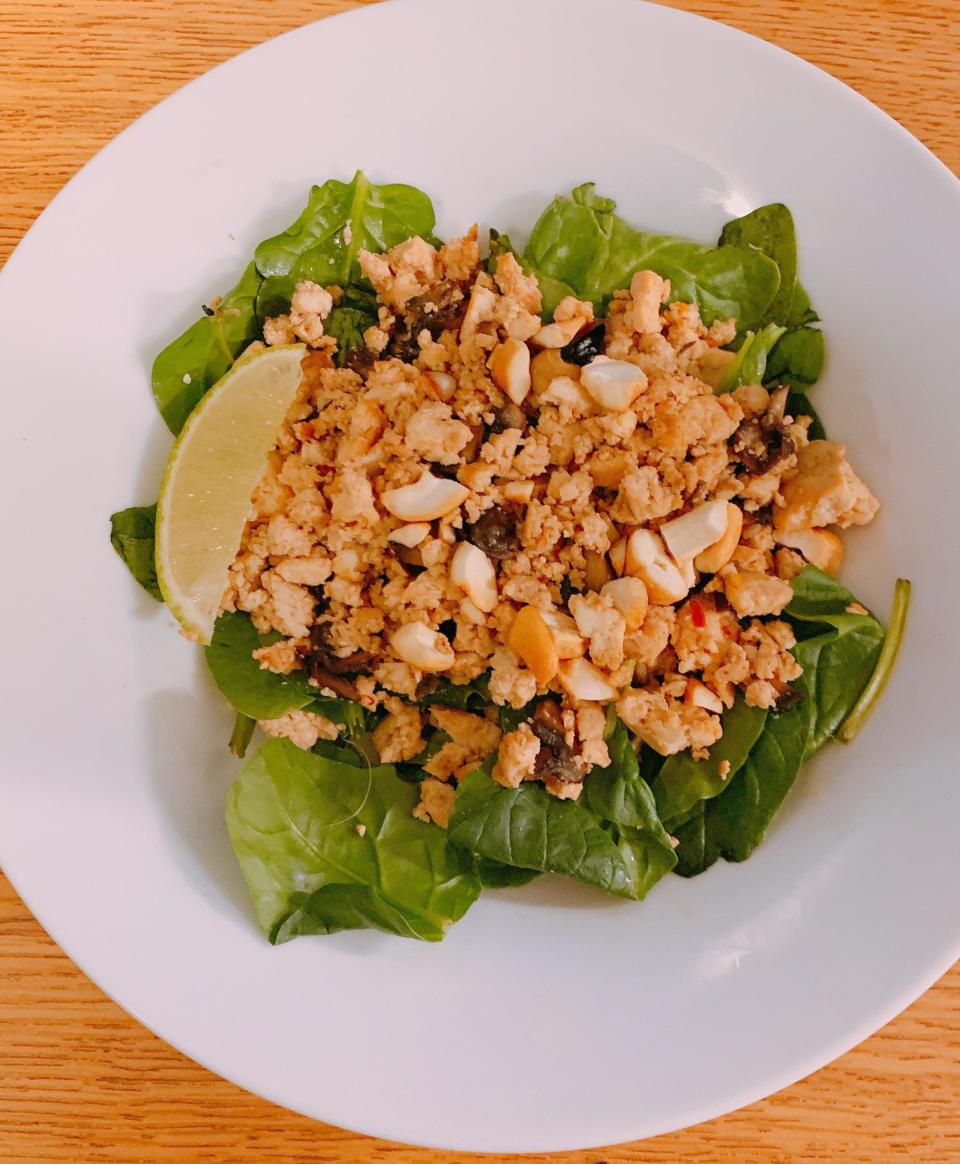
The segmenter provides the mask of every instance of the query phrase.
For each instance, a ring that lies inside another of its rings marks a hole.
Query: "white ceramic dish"
[[[782,1087],[840,1054],[894,1015],[948,967],[960,949],[956,678],[956,440],[960,416],[955,380],[956,273],[960,266],[960,184],[909,135],[851,91],[795,58],[723,26],[629,0],[408,0],[306,27],[243,55],[188,86],[117,138],[54,200],[0,277],[5,660],[1,678],[4,737],[0,847],[5,870],[56,940],[110,995],[166,1039],[215,1071],[283,1105],[357,1130],[441,1147],[506,1151],[572,1148],[652,1135],[715,1116]],[[833,748],[803,777],[763,848],[744,866],[720,865],[692,883],[669,877],[643,905],[618,903],[564,882],[486,896],[440,947],[358,933],[270,948],[257,932],[220,815],[234,766],[224,747],[230,722],[194,651],[131,582],[107,542],[107,514],[129,503],[152,501],[169,439],[150,402],[147,371],[153,354],[241,269],[256,240],[293,220],[310,183],[360,167],[377,179],[415,182],[435,197],[443,234],[480,221],[518,233],[552,194],[591,177],[638,223],[711,240],[724,219],[775,198],[789,202],[799,225],[803,276],[825,321],[831,365],[815,401],[885,504],[879,523],[851,539],[849,583],[884,615],[897,573],[913,577],[915,604],[899,667],[879,711],[852,748]]]

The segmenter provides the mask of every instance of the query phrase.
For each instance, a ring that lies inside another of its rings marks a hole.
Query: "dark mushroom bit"
[[[327,687],[345,699],[358,700],[359,694],[355,685],[347,676],[369,673],[378,661],[372,652],[357,650],[346,656],[340,656],[334,653],[329,643],[329,626],[325,623],[317,623],[310,630],[309,647],[303,659],[309,677],[321,687]]]
[[[529,723],[530,728],[541,744],[535,763],[536,775],[542,779],[552,778],[564,784],[582,783],[585,775],[577,763],[573,753],[565,741],[563,724],[559,706],[548,699],[538,705]]]
[[[519,535],[520,519],[518,507],[512,505],[494,506],[488,509],[469,527],[468,540],[496,560],[506,560],[517,554],[521,547]]]
[[[401,319],[395,324],[387,348],[386,354],[411,363],[421,354],[418,338],[425,329],[435,341],[444,330],[456,327],[465,309],[465,295],[456,285],[445,284],[410,300]]]
[[[581,334],[577,336],[560,350],[561,357],[565,362],[579,366],[585,366],[598,356],[603,355],[605,350],[605,342],[606,328],[604,322],[599,322]]]
[[[751,474],[763,474],[796,451],[796,445],[789,432],[789,426],[782,417],[768,413],[761,417],[749,420],[741,424],[732,438],[731,449],[734,455]]]

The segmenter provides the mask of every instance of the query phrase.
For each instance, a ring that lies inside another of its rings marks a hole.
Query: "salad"
[[[439,241],[430,198],[407,185],[372,185],[363,174],[313,188],[304,212],[287,230],[262,242],[237,284],[155,359],[155,403],[177,438],[156,505],[113,514],[110,539],[138,581],[176,615],[186,636],[202,644],[212,678],[237,713],[230,748],[245,761],[229,796],[225,820],[261,926],[272,942],[360,927],[437,941],[487,887],[516,887],[548,871],[636,900],[670,872],[693,877],[718,861],[744,861],[761,841],[805,762],[832,739],[850,740],[882,691],[904,628],[910,584],[898,580],[889,631],[837,579],[845,551],[838,530],[871,522],[880,504],[819,420],[809,397],[824,365],[824,336],[799,274],[794,223],[784,204],[767,205],[725,225],[716,246],[650,233],[626,223],[589,182],[546,206],[522,251],[496,231]],[[257,727],[266,739],[247,757]]]

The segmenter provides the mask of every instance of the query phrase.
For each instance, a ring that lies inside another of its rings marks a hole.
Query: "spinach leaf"
[[[777,263],[780,273],[780,284],[776,295],[767,310],[766,320],[778,324],[785,324],[791,309],[796,288],[798,262],[796,233],[792,214],[783,203],[773,203],[761,207],[724,225],[718,244],[755,248]]]
[[[398,935],[434,941],[442,939],[449,924],[460,919],[480,893],[480,881],[472,860],[448,844],[445,831],[415,819],[411,814],[418,795],[416,788],[399,780],[390,765],[364,771],[300,750],[286,740],[271,740],[247,762],[229,795],[226,816],[230,837],[251,894],[260,925],[274,944],[302,934],[327,934],[346,929],[373,928]]]
[[[305,708],[318,698],[318,690],[310,685],[304,672],[299,671],[283,677],[262,668],[251,652],[280,639],[278,634],[260,636],[248,615],[239,611],[221,614],[217,621],[211,642],[204,651],[207,664],[218,688],[236,710],[256,720],[276,719],[290,711]]]
[[[306,208],[288,229],[260,243],[256,250],[256,268],[265,279],[258,306],[260,318],[286,310],[296,284],[302,280],[345,286],[363,282],[357,258],[360,249],[382,252],[416,234],[431,239],[436,217],[429,196],[412,186],[397,184],[375,186],[359,170],[348,184],[334,179],[312,188]]]
[[[595,768],[587,777],[582,802],[557,800],[538,783],[526,783],[516,790],[502,787],[491,780],[492,759],[460,782],[454,814],[450,824],[450,840],[481,858],[524,869],[558,872],[624,897],[639,899],[675,864],[673,850],[656,814],[652,793],[639,776],[636,758],[622,725],[611,739],[611,765],[605,769]]]
[[[157,505],[143,507],[131,507],[113,514],[110,519],[111,526],[110,537],[111,544],[137,582],[158,601],[163,601],[157,577],[155,562],[155,529]]]
[[[799,638],[793,652],[805,670],[797,682],[803,701],[788,713],[768,715],[765,725],[743,765],[721,796],[703,803],[697,814],[674,833],[680,841],[677,872],[688,877],[697,874],[721,856],[733,861],[745,860],[758,845],[795,780],[802,764],[833,738],[858,701],[875,668],[884,638],[883,628],[872,615],[848,614],[846,608],[857,600],[839,582],[810,565],[793,580],[794,597],[784,613]]]
[[[817,329],[804,327],[785,332],[770,352],[764,375],[765,382],[776,384],[787,384],[801,391],[817,382],[822,374],[825,357],[825,346],[823,333]]]
[[[375,296],[353,287],[346,291],[340,304],[336,306],[325,321],[324,328],[325,334],[332,336],[337,340],[336,362],[343,367],[349,352],[364,345],[364,332],[378,322],[378,312]]]
[[[438,705],[475,712],[482,712],[490,705],[489,686],[489,675],[485,673],[465,684],[455,684],[446,679],[441,679],[436,688],[417,700],[421,707]]]
[[[716,390],[718,394],[726,393],[743,384],[762,384],[765,378],[768,356],[777,346],[785,330],[782,326],[770,323],[757,332],[747,332],[734,360],[730,365],[719,386]]]
[[[229,750],[239,759],[244,759],[256,726],[256,721],[242,713],[237,713],[234,726],[228,744]]]
[[[735,246],[713,247],[670,236],[658,235],[631,227],[614,213],[616,202],[596,195],[591,182],[574,189],[571,198],[557,197],[539,218],[523,254],[524,263],[540,277],[546,313],[552,312],[564,294],[576,294],[602,308],[615,290],[628,286],[634,272],[650,268],[671,281],[673,299],[697,303],[705,323],[735,316],[742,331],[755,327],[764,319],[781,285],[777,264],[755,249]]]
[[[614,836],[586,806],[550,796],[541,784],[528,783],[515,790],[497,785],[483,766],[460,781],[455,811],[448,830],[451,842],[480,857],[519,868],[562,873],[622,896],[640,897],[633,875],[633,864],[621,850]]]
[[[792,329],[803,327],[808,324],[818,322],[820,317],[812,307],[809,295],[798,279],[795,286],[789,311],[785,323],[787,327]]]
[[[251,262],[236,285],[222,299],[212,314],[205,315],[163,350],[155,359],[152,371],[152,389],[157,406],[165,422],[173,433],[178,433],[200,398],[228,371],[237,357],[261,333],[254,307],[261,281],[255,265]]]
[[[733,777],[744,764],[753,746],[764,729],[768,712],[748,705],[739,697],[723,717],[723,736],[711,749],[708,759],[695,760],[689,751],[673,755],[666,759],[653,785],[658,813],[668,829],[676,827],[698,802],[716,797],[727,790]],[[721,775],[720,768],[725,763],[730,765],[725,775]]]
[[[856,602],[854,596],[835,579],[812,566],[807,566],[792,582],[794,595],[785,612],[799,640],[794,652],[805,671],[799,682],[810,721],[807,755],[811,755],[833,738],[859,699],[874,670],[884,642],[885,632],[878,620],[869,614],[848,613],[847,608]]]
[[[477,862],[477,869],[483,888],[509,888],[518,887],[528,884],[540,875],[539,870],[514,867],[484,858],[480,858]]]
[[[285,676],[263,669],[253,656],[252,651],[277,641],[282,637],[276,633],[259,635],[248,614],[238,611],[224,613],[218,618],[211,643],[204,652],[209,669],[220,691],[238,712],[255,720],[275,719],[291,711],[303,709],[323,715],[343,728],[350,737],[358,737],[367,730],[367,715],[360,703],[320,695],[302,670]]]

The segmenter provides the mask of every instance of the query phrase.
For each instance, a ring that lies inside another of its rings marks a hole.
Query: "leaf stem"
[[[244,758],[256,724],[255,720],[242,713],[238,713],[235,722],[229,741],[229,750],[238,758]]]
[[[861,728],[879,699],[888,681],[897,657],[904,634],[911,597],[911,581],[901,578],[896,582],[890,622],[883,646],[872,674],[858,700],[839,730],[837,737],[842,743],[849,743]]]

